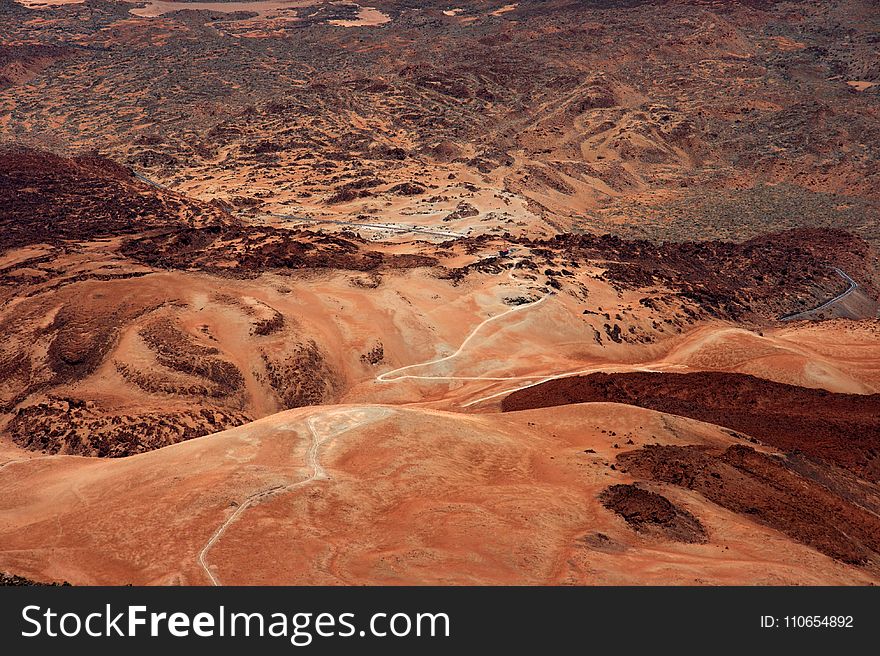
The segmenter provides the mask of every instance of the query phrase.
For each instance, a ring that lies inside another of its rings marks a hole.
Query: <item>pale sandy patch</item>
[[[226,3],[216,2],[176,2],[168,0],[147,0],[146,6],[133,8],[129,12],[135,15],[148,18],[157,17],[167,13],[184,10],[206,10],[226,13],[243,12],[254,12],[262,16],[272,16],[315,4],[315,0],[274,0],[231,2]]]
[[[386,15],[377,9],[372,7],[360,7],[357,20],[332,20],[327,22],[333,25],[343,27],[365,27],[376,26],[390,22],[391,19]]]
[[[854,81],[847,81],[847,84],[852,87],[858,91],[864,91],[867,89],[877,85],[877,82],[865,81]]]
[[[505,5],[498,9],[490,13],[490,15],[495,16],[499,16],[512,11],[518,7],[518,3],[509,4]]]
[[[775,36],[770,38],[776,48],[782,51],[792,51],[803,50],[807,45],[784,36]]]
[[[85,0],[14,0],[19,4],[31,9],[47,9],[65,5],[78,4],[82,4]]]

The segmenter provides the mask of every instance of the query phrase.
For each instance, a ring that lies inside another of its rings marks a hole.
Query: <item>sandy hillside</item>
[[[611,466],[630,435],[636,448],[646,441],[670,445],[697,444],[720,448],[737,444],[737,439],[705,424],[611,404],[599,404],[498,416],[472,416],[380,406],[334,407],[291,411],[236,429],[122,460],[61,457],[5,465],[1,473],[3,566],[39,579],[65,578],[75,583],[209,583],[213,578],[224,583],[730,583],[852,583],[876,580],[876,572],[848,568],[766,527],[730,514],[692,493],[658,488],[676,508],[696,516],[707,538],[691,543],[638,534],[596,499],[605,487],[632,482],[632,477]]]

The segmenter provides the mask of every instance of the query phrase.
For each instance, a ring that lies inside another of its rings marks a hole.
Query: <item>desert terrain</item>
[[[565,0],[442,4],[432,0],[187,2],[171,1],[0,2],[0,130],[0,584],[67,583],[75,585],[617,585],[873,585],[880,582],[880,114],[880,15],[870,1]]]

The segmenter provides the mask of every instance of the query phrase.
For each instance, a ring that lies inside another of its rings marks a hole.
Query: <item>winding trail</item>
[[[221,585],[219,579],[211,570],[206,560],[207,554],[229,527],[246,509],[262,500],[280,493],[289,491],[305,485],[315,480],[326,478],[326,474],[318,459],[319,446],[327,439],[326,435],[323,439],[318,435],[313,423],[314,417],[309,416],[306,421],[311,436],[307,457],[307,466],[311,468],[311,474],[307,478],[287,486],[277,485],[257,492],[247,497],[214,533],[199,553],[198,562],[211,581],[212,585],[217,586]]]
[[[551,292],[540,299],[530,303],[520,305],[487,319],[478,324],[465,339],[456,351],[448,356],[425,362],[409,365],[381,374],[376,377],[377,382],[387,383],[407,379],[438,380],[498,380],[531,379],[537,378],[541,376],[510,377],[486,377],[478,376],[474,377],[460,376],[424,376],[408,374],[398,375],[400,372],[433,365],[448,361],[457,357],[475,337],[480,330],[490,323],[497,321],[511,314],[536,307],[555,294]]]
[[[652,372],[661,372],[671,370],[686,370],[690,369],[687,365],[679,364],[659,365],[652,367],[623,366],[619,367],[598,366],[548,375],[509,376],[502,377],[482,376],[435,376],[406,374],[398,375],[402,372],[441,363],[457,357],[484,326],[514,312],[537,306],[554,294],[551,292],[537,301],[519,306],[488,319],[477,325],[453,354],[438,359],[402,367],[376,376],[376,381],[384,383],[410,379],[437,381],[485,381],[489,382],[512,381],[531,381],[522,385],[471,400],[459,406],[465,408],[550,381],[573,376],[607,371],[612,368],[627,371]],[[819,306],[812,309],[781,317],[780,321],[792,321],[823,310],[842,300],[859,288],[858,284],[841,269],[834,267],[834,271],[850,285],[845,291]],[[509,277],[514,280],[511,270]]]
[[[386,383],[409,379],[436,381],[483,381],[492,382],[515,381],[529,381],[522,385],[468,401],[459,407],[466,408],[507,394],[561,378],[606,371],[610,369],[619,369],[627,371],[658,372],[673,370],[689,369],[686,365],[674,364],[652,366],[629,366],[623,365],[619,367],[598,366],[552,374],[542,374],[518,376],[455,376],[399,374],[402,372],[445,362],[457,357],[486,325],[515,312],[538,306],[555,294],[551,292],[537,301],[521,305],[489,318],[477,325],[466,338],[455,352],[447,356],[426,362],[405,366],[376,376],[376,382]]]
[[[330,478],[321,464],[319,458],[320,447],[329,439],[363,424],[385,416],[390,412],[386,408],[367,409],[341,409],[308,416],[305,422],[309,430],[310,441],[306,457],[306,463],[311,472],[307,478],[287,485],[275,485],[249,495],[223,523],[218,527],[198,554],[198,563],[214,586],[222,585],[218,576],[213,573],[207,561],[207,555],[230,526],[250,507],[270,497],[292,491],[318,480],[326,480]],[[322,420],[337,425],[335,430],[327,431],[315,425]],[[336,420],[343,419],[340,426]]]
[[[836,267],[833,267],[834,271],[848,283],[849,287],[845,291],[828,301],[814,308],[781,317],[780,320],[784,322],[796,320],[821,311],[842,300],[860,287],[847,273]]]

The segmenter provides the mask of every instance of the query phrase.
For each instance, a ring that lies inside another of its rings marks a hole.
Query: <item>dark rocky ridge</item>
[[[70,586],[70,584],[66,582],[62,583],[45,583],[34,581],[25,577],[20,576],[3,572],[0,572],[0,587],[11,587],[34,586]]]
[[[317,234],[312,232],[261,227],[212,226],[201,228],[184,228],[158,236],[137,238],[125,243],[121,252],[134,260],[153,267],[190,270],[199,270],[230,275],[253,276],[268,270],[314,268],[371,271],[384,267],[393,268],[433,267],[438,262],[432,257],[412,254],[388,255],[364,249],[365,242],[356,238]]]
[[[31,43],[0,44],[0,90],[25,82],[55,62],[70,56],[76,51],[72,48],[31,42]]]
[[[55,399],[18,409],[6,429],[15,443],[26,449],[52,454],[65,454],[96,457],[123,457],[152,450],[205,435],[218,432],[253,421],[247,414],[226,409],[201,406],[192,410],[145,412],[127,414],[110,412],[96,404],[75,399]]]
[[[7,249],[37,243],[57,243],[67,240],[88,240],[142,232],[155,229],[231,221],[231,217],[216,208],[152,187],[137,179],[129,169],[100,156],[83,156],[67,158],[43,151],[7,148],[0,151],[0,252]]]
[[[808,309],[845,291],[848,285],[833,269],[838,267],[852,275],[867,294],[876,298],[880,289],[880,259],[870,244],[856,236],[836,229],[800,229],[763,235],[744,242],[718,241],[656,243],[637,239],[622,239],[614,235],[583,235],[561,234],[546,240],[514,239],[506,241],[528,247],[530,266],[538,268],[592,264],[606,269],[603,277],[619,288],[630,289],[661,286],[672,291],[713,317],[748,322],[767,323],[789,313]],[[495,237],[479,237],[469,240],[469,250],[495,247],[500,243]],[[453,280],[492,264],[483,262],[451,270],[446,274]]]
[[[743,374],[712,372],[677,374],[637,372],[614,374],[599,373],[554,380],[512,393],[502,401],[502,410],[509,411],[585,402],[604,402],[623,403],[708,422],[739,431],[784,451],[798,451],[812,459],[832,463],[874,483],[880,481],[880,394],[868,395],[842,394],[773,382]]]

